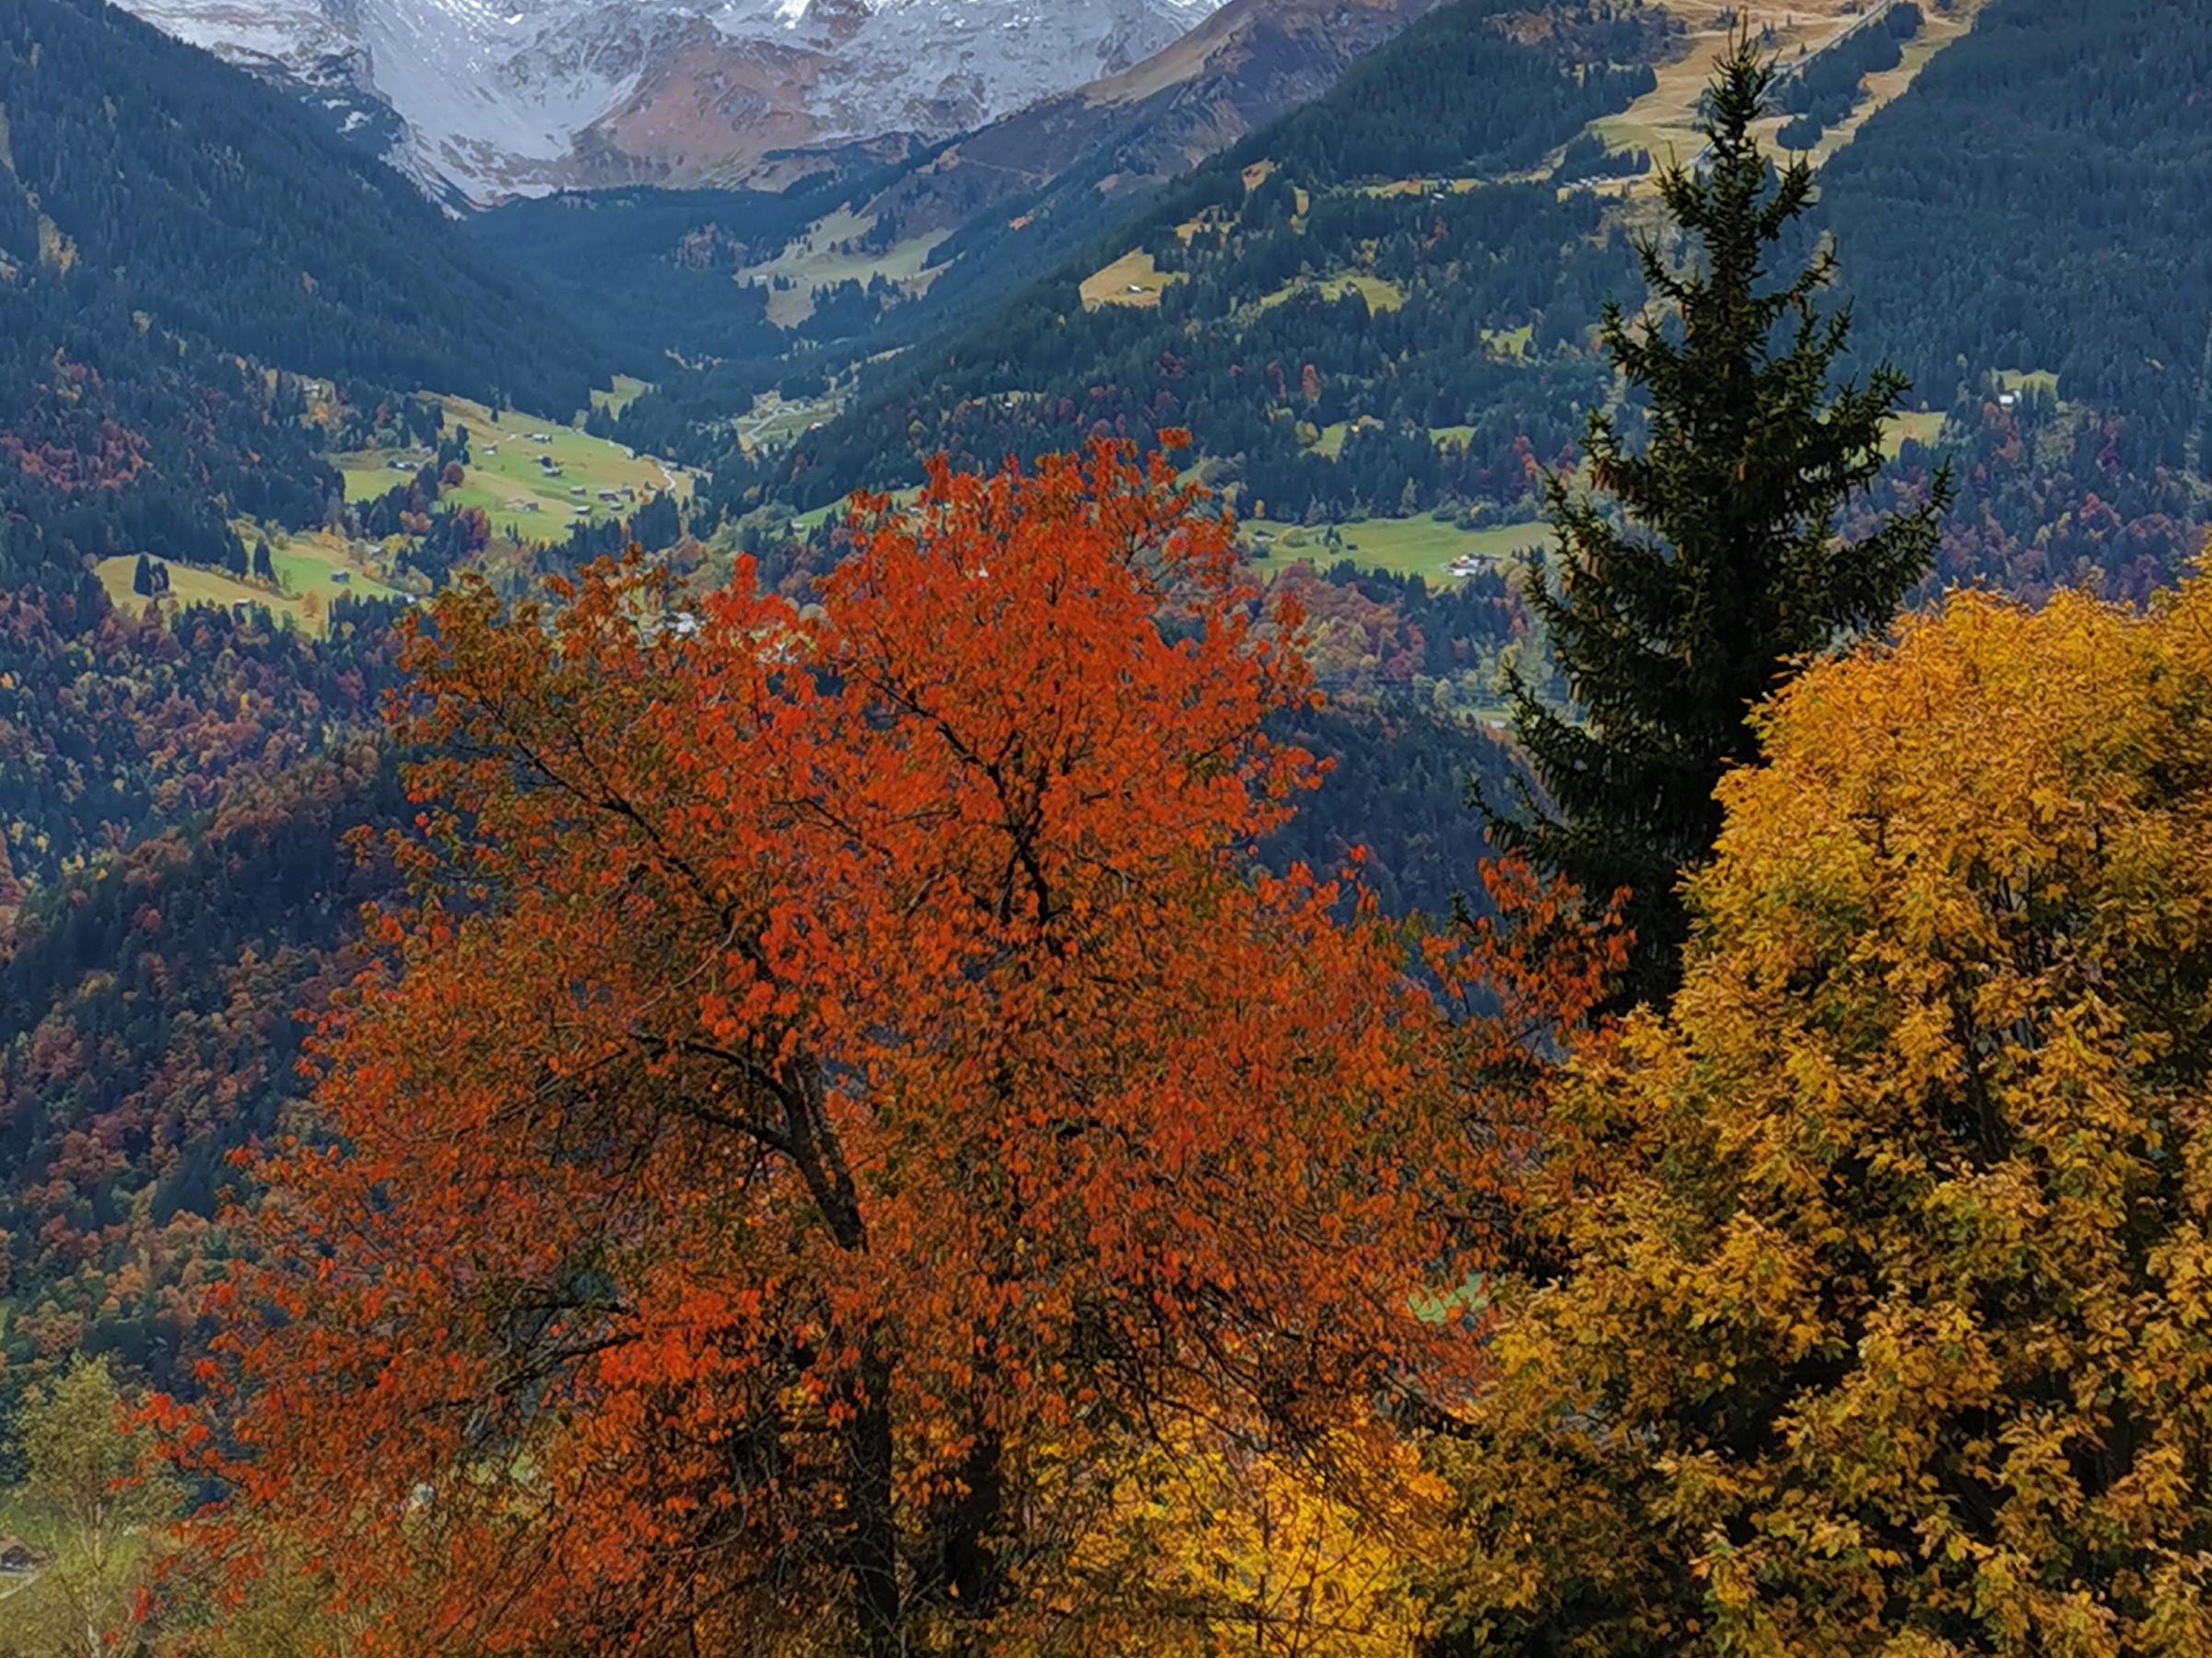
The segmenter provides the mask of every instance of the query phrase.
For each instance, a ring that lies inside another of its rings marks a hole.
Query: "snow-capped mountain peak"
[[[691,182],[740,178],[773,151],[837,146],[907,133],[930,139],[966,131],[1143,60],[1204,20],[1218,0],[121,0],[163,30],[253,68],[380,100],[405,127],[394,160],[428,184],[481,203],[573,185],[641,181]]]

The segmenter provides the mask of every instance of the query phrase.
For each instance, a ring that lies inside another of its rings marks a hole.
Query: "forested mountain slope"
[[[602,362],[588,334],[515,278],[495,273],[402,177],[333,137],[290,99],[97,0],[0,0],[0,258],[10,270],[73,282],[220,349],[302,373],[443,388],[562,411],[580,407]]]
[[[319,525],[344,493],[312,426],[303,376],[327,378],[315,394],[377,405],[383,387],[437,383],[579,407],[603,366],[591,337],[532,293],[490,271],[399,176],[348,151],[287,99],[94,0],[0,0],[0,590],[33,599],[64,637],[97,625],[105,607],[88,566],[119,555],[214,566],[240,561],[236,518],[299,530]]]
[[[214,805],[49,889],[0,934],[0,1410],[45,1362],[73,1351],[114,1353],[146,1374],[174,1379],[201,1313],[193,1290],[224,1247],[211,1226],[229,1150],[274,1129],[301,1088],[296,1068],[309,1031],[298,1019],[350,979],[359,906],[391,884],[377,864],[361,864],[342,838],[350,827],[397,823],[405,804],[376,744],[340,741],[325,753],[288,738],[304,723],[318,736],[338,731],[381,630],[326,647],[234,626],[218,613],[201,611],[174,637],[145,638],[123,624],[97,645],[103,653],[138,648],[162,662],[135,669],[118,654],[101,660],[120,686],[240,702],[224,735],[260,738],[250,768],[187,777]],[[146,719],[146,707],[110,708],[111,718]]]
[[[1969,37],[1931,62],[1908,96],[1879,112],[1822,171],[1824,218],[1849,253],[1846,273],[1865,342],[1892,356],[1939,404],[1984,368],[2055,373],[2061,396],[2129,415],[2155,464],[2207,470],[2204,439],[2212,372],[2212,30],[2193,0],[2118,0],[2089,9],[2063,0],[1994,0]]]
[[[974,462],[1059,447],[1102,430],[1137,437],[1185,424],[1246,516],[1312,523],[1435,511],[1505,525],[1530,517],[1542,470],[1572,458],[1586,410],[1614,391],[1589,333],[1604,298],[1638,299],[1626,242],[1648,211],[1635,188],[1562,189],[1562,183],[1638,166],[1580,131],[1613,132],[1656,61],[1672,85],[1684,66],[1660,14],[1633,7],[1559,7],[1539,37],[1504,6],[1477,0],[1442,9],[1366,59],[1317,103],[1206,166],[977,323],[879,368],[840,414],[780,455],[720,454],[718,498],[733,514],[767,500],[816,508],[857,485],[898,486],[939,447]],[[1938,571],[1943,579],[1988,578],[2031,595],[2089,573],[2134,593],[2171,577],[2194,550],[2206,498],[2179,463],[2202,470],[2212,291],[2206,129],[2193,117],[2209,49],[2174,5],[2136,0],[2092,20],[2054,0],[1988,0],[1968,31],[1900,4],[1825,51],[1787,61],[1820,88],[1829,125],[1858,88],[1848,144],[1825,159],[1818,229],[1837,237],[1860,363],[1898,359],[1925,410],[1898,429],[1899,458],[1879,498],[1920,487],[1938,443],[1958,457],[1963,494]],[[639,437],[711,450],[714,429],[677,380],[630,414]],[[1902,53],[1915,78],[1860,84]]]
[[[1235,459],[1248,494],[1282,517],[1345,508],[1432,507],[1448,487],[1517,501],[1528,447],[1547,459],[1575,434],[1577,410],[1605,391],[1602,370],[1576,346],[1604,294],[1624,286],[1630,268],[1596,198],[1508,176],[1540,163],[1594,118],[1622,107],[1651,84],[1650,58],[1667,39],[1656,15],[1625,8],[1525,41],[1504,26],[1515,12],[1505,0],[1472,0],[1436,11],[1361,62],[1320,100],[1214,159],[1030,290],[954,339],[919,345],[840,419],[765,462],[725,452],[717,477],[732,506],[768,494],[814,507],[858,485],[906,483],[919,455],[942,447],[970,459],[1056,447],[1101,428],[1136,434],[1188,423],[1217,460]],[[626,416],[644,434],[684,392],[678,383]],[[1083,286],[1132,247],[1131,281]]]
[[[10,1393],[30,1375],[18,1362],[114,1345],[135,1362],[170,1362],[192,1314],[166,1299],[188,1274],[174,1252],[206,1223],[226,1149],[262,1127],[296,1090],[294,1009],[327,974],[373,880],[336,841],[343,828],[396,811],[381,754],[362,741],[389,673],[394,604],[319,594],[327,637],[283,628],[251,601],[153,616],[112,601],[92,566],[135,557],[146,569],[245,568],[252,527],[316,533],[345,515],[344,481],[324,456],[341,431],[379,426],[425,380],[577,407],[603,367],[587,333],[486,265],[398,176],[353,154],[286,98],[109,8],[75,0],[0,0],[0,1346]],[[170,1317],[165,1347],[146,1322]]]
[[[98,622],[107,603],[88,566],[99,558],[139,553],[183,563],[221,564],[235,541],[230,508],[293,527],[317,523],[341,487],[313,433],[301,424],[298,384],[271,382],[259,369],[199,344],[139,329],[128,305],[107,286],[83,274],[40,274],[0,283],[0,592],[44,594],[54,624],[71,635]]]

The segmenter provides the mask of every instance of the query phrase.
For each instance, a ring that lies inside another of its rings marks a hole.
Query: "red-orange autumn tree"
[[[1445,1022],[1410,975],[1403,939],[1329,884],[1255,874],[1250,854],[1315,768],[1261,735],[1266,715],[1311,695],[1283,615],[1237,583],[1227,531],[1167,467],[1108,447],[980,479],[937,471],[914,508],[869,503],[857,553],[803,609],[737,579],[685,610],[641,566],[603,566],[511,615],[480,585],[448,592],[408,649],[414,695],[394,716],[424,814],[404,847],[415,895],[377,925],[390,959],[326,1039],[319,1105],[328,1137],[269,1155],[207,1459],[234,1494],[203,1540],[274,1532],[328,1568],[337,1605],[393,1653],[1080,1649],[1090,1609],[1127,1628],[1143,1586],[1084,1580],[1134,1457],[1233,1442],[1342,1477],[1396,1477],[1389,1401],[1410,1388],[1448,1397],[1475,1348],[1441,1297],[1472,1270],[1517,1131],[1436,1064]]]

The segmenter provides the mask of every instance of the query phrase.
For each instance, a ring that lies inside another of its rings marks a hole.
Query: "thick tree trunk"
[[[847,1431],[849,1466],[847,1485],[852,1512],[847,1547],[860,1649],[868,1658],[900,1658],[905,1647],[904,1613],[893,1488],[893,1425],[890,1406],[891,1365],[880,1348],[878,1337],[871,1336],[849,1407],[852,1413]]]
[[[871,1329],[860,1336],[860,1362],[839,1394],[845,1419],[845,1485],[849,1515],[846,1553],[858,1650],[867,1658],[901,1658],[905,1649],[905,1605],[899,1569],[897,1517],[894,1499],[894,1432],[891,1405],[893,1364],[880,1330]],[[839,1250],[864,1255],[869,1239],[857,1188],[827,1113],[824,1080],[819,1065],[802,1059],[784,1083],[785,1135],[793,1158]]]
[[[939,1583],[958,1614],[971,1618],[983,1617],[995,1608],[1002,1584],[998,1546],[1004,1515],[1004,1484],[1001,1443],[995,1433],[981,1432],[965,1460],[960,1475],[966,1491],[941,1512],[936,1528],[939,1542],[937,1570]]]

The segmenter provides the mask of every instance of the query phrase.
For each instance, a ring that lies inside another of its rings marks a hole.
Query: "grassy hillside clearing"
[[[1884,443],[1885,453],[1893,460],[1909,438],[1931,447],[1941,435],[1946,417],[1942,411],[1904,412],[1893,417],[1887,427]]]
[[[377,450],[336,453],[332,456],[333,464],[338,468],[344,479],[347,502],[357,502],[378,498],[431,460],[431,452],[415,447],[402,450]],[[404,461],[405,469],[403,473],[399,463]]]
[[[1315,452],[1333,461],[1340,457],[1344,444],[1355,423],[1333,423],[1318,429],[1309,447]],[[1464,448],[1474,438],[1475,428],[1468,425],[1428,428],[1431,439],[1442,449],[1456,445]],[[1380,424],[1368,416],[1363,423],[1372,427],[1379,427]]]
[[[748,452],[777,447],[833,418],[847,401],[843,392],[833,392],[819,398],[787,402],[776,391],[758,393],[750,411],[732,419],[730,426],[742,448]]]
[[[595,389],[591,395],[593,407],[616,417],[640,395],[652,389],[648,382],[628,375],[614,375],[610,389]]]
[[[834,520],[841,520],[849,507],[849,497],[798,516],[792,520],[795,532],[810,534]],[[890,492],[890,497],[895,507],[911,506],[921,493],[919,487],[910,487]]]
[[[373,549],[348,543],[343,536],[329,531],[292,533],[240,522],[236,529],[251,548],[257,538],[269,542],[272,562],[283,590],[295,598],[347,589],[359,597],[395,597],[398,590],[380,579]]]
[[[2004,390],[2016,393],[2030,391],[2046,391],[2055,400],[2059,395],[2059,377],[2055,372],[2039,369],[2024,370],[1999,370],[1998,379]]]
[[[1453,523],[1422,516],[1405,519],[1376,519],[1331,526],[1304,526],[1262,519],[1246,520],[1238,526],[1248,561],[1261,570],[1277,570],[1303,561],[1323,569],[1343,561],[1399,575],[1416,575],[1439,585],[1457,579],[1450,565],[1462,556],[1511,566],[1517,552],[1542,543],[1551,532],[1546,525],[1536,521],[1464,531]]]
[[[1694,128],[1696,100],[1726,46],[1729,31],[1743,9],[1737,0],[1665,0],[1665,10],[1687,25],[1689,52],[1674,62],[1656,65],[1658,86],[1619,115],[1602,118],[1590,127],[1615,152],[1644,148],[1660,167],[1671,157],[1686,163],[1703,146]],[[1903,61],[1897,69],[1867,78],[1867,95],[1848,120],[1825,132],[1811,158],[1822,161],[1848,144],[1872,111],[1901,95],[1924,65],[1940,50],[1967,32],[1985,0],[1955,0],[1949,15],[1937,10],[1934,0],[1924,0],[1922,30],[1903,47]],[[1755,13],[1755,22],[1771,31],[1773,52],[1785,67],[1832,44],[1858,27],[1875,27],[1889,3],[1867,4],[1865,0],[1797,0],[1780,15]],[[1758,134],[1771,148],[1786,118],[1778,114],[1760,123]],[[1656,184],[1649,175],[1628,188],[1631,194],[1650,195]]]
[[[1481,187],[1486,181],[1478,178],[1457,177],[1448,179],[1412,178],[1362,187],[1359,193],[1384,198],[1424,195],[1439,196],[1445,193],[1463,194]]]
[[[440,506],[480,508],[499,529],[521,540],[558,540],[570,522],[598,522],[623,516],[659,492],[687,498],[694,482],[690,473],[568,426],[516,411],[504,412],[496,425],[485,405],[457,397],[438,396],[450,420],[464,425],[470,432],[472,460],[461,486],[443,491]],[[345,476],[348,500],[370,500],[408,481],[432,456],[415,448],[405,451],[374,450],[332,457]],[[540,461],[550,460],[556,471],[548,473]]]
[[[1363,298],[1371,314],[1402,309],[1405,296],[1398,286],[1387,280],[1359,274],[1337,274],[1316,282],[1304,280],[1293,282],[1261,298],[1257,304],[1263,310],[1278,306],[1304,292],[1312,291],[1327,301],[1333,302],[1353,293]]]
[[[1525,324],[1509,330],[1484,329],[1481,336],[1485,346],[1497,357],[1518,361],[1527,356],[1532,344],[1534,331],[1532,326]]]
[[[236,528],[251,548],[259,536],[267,539],[279,586],[238,578],[219,570],[170,564],[170,592],[156,601],[133,591],[136,557],[127,555],[102,560],[95,570],[109,597],[118,607],[135,613],[153,601],[171,610],[200,603],[227,608],[241,602],[264,608],[283,624],[320,634],[327,629],[330,602],[342,596],[367,599],[405,597],[370,574],[359,551],[330,532],[290,534],[241,521]]]
[[[1179,274],[1160,272],[1150,251],[1137,251],[1122,256],[1080,284],[1082,300],[1086,309],[1113,304],[1154,309],[1159,305],[1162,293],[1170,283],[1184,280]]]
[[[877,276],[899,284],[916,295],[926,291],[940,273],[925,267],[930,254],[951,231],[941,230],[899,241],[879,254],[863,251],[856,245],[876,227],[876,217],[841,207],[814,225],[774,260],[745,269],[738,279],[749,284],[771,284],[778,278],[787,278],[793,286],[770,291],[767,319],[780,328],[797,329],[813,314],[815,290],[849,281],[866,283]]]

